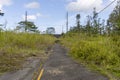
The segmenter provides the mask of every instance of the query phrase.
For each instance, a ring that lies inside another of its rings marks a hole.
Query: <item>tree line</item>
[[[14,30],[16,32],[23,32],[36,33],[41,33],[39,29],[38,31],[38,28],[35,24],[34,22],[26,20],[25,20],[18,22],[18,23]],[[53,27],[48,27],[46,30],[46,32],[45,30],[43,34],[54,34],[55,32],[55,28]],[[4,31],[4,29],[2,28],[4,25],[5,24],[0,24],[1,28],[0,26],[0,31]],[[0,9],[0,16],[4,16],[4,12],[3,14],[1,11]]]
[[[91,35],[95,34],[96,36],[96,34],[100,35],[104,35],[108,34],[106,35],[116,34],[120,34],[120,0],[118,0],[117,3],[117,4],[114,9],[109,16],[108,20],[106,20],[99,18],[98,14],[96,10],[96,8],[94,8],[93,12],[93,16],[88,15],[87,18],[86,24],[84,26],[80,24],[80,18],[81,18],[80,14],[77,14],[76,17],[76,24],[77,22],[76,26],[72,27],[71,28],[69,32],[78,32],[83,33],[83,32],[89,35]]]

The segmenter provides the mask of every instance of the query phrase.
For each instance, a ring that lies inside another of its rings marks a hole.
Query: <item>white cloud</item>
[[[10,5],[11,4],[11,0],[0,0],[0,4],[3,5]]]
[[[42,14],[38,13],[35,15],[38,17],[42,17]]]
[[[28,15],[27,18],[28,16],[28,20],[36,20],[37,18],[37,16],[35,15]]]
[[[37,16],[35,15],[28,15],[27,18],[29,20],[36,20],[37,18]],[[23,20],[25,20],[25,15],[22,15]]]
[[[42,17],[42,14],[38,13],[35,14],[26,16],[28,17],[26,18],[29,20],[35,20],[39,17]],[[22,17],[25,21],[25,15],[24,15]]]
[[[35,8],[39,8],[40,6],[41,5],[37,2],[33,2],[26,4],[25,7],[28,8],[32,9]]]
[[[67,2],[71,2],[75,0],[66,0]]]
[[[2,7],[4,6],[8,6],[12,4],[12,0],[0,0],[0,9],[4,8]]]
[[[91,10],[92,10],[95,6],[97,10],[99,10],[103,8],[103,0],[77,0],[75,1],[76,0],[72,1],[67,5],[67,9],[70,11],[76,11],[87,12]]]
[[[0,11],[2,9],[2,5],[0,5]]]

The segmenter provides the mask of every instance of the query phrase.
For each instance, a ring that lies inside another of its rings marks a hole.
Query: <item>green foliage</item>
[[[0,32],[0,73],[1,73],[14,70],[18,69],[22,66],[20,65],[24,63],[22,62],[27,58],[33,56],[43,56],[47,47],[49,47],[54,43],[55,39],[54,37],[47,35],[36,34],[34,33],[35,34],[27,33],[23,33],[7,32]]]
[[[55,32],[55,28],[53,27],[49,27],[46,29],[46,33],[49,34],[54,34]]]
[[[112,75],[111,74],[120,78],[120,36],[109,36],[111,37],[103,36],[87,36],[86,34],[80,33],[82,34],[74,33],[70,33],[66,35],[65,35],[63,39],[62,40],[62,44],[69,48],[70,52],[69,52],[71,56],[80,61],[86,64],[87,65],[92,66],[92,68],[95,68],[103,73],[104,73],[110,77],[113,77],[108,75]],[[93,67],[94,66],[96,67]]]
[[[76,19],[77,23],[76,21],[77,25],[73,27],[72,27],[70,31],[68,32],[72,32],[79,33],[77,32],[81,33],[85,33],[89,35],[89,36],[93,34],[95,35],[99,35],[100,34],[101,35],[105,33],[105,26],[106,28],[105,24],[105,20],[103,19],[102,21],[101,18],[98,17],[98,13],[96,12],[96,8],[94,8],[93,15],[94,16],[89,16],[88,14],[86,21],[86,25],[85,26],[81,25],[80,24],[80,19],[79,21],[80,17],[80,14],[78,14],[76,15]]]
[[[21,21],[17,24],[19,24],[16,28],[16,30],[21,30],[27,32],[25,31],[29,32],[31,31],[32,32],[38,32],[36,25],[32,22],[28,21]]]
[[[108,22],[109,20],[108,26],[113,28],[113,30],[119,34],[120,34],[120,0],[118,0],[117,4],[112,12],[109,17]]]
[[[4,15],[3,11],[2,13],[0,9],[0,16],[4,16]]]
[[[93,16],[87,16],[87,24],[85,26],[81,26],[80,29],[76,27],[79,26],[74,27],[68,32],[67,33],[62,40],[63,45],[67,46],[70,50],[70,55],[75,58],[83,62],[88,65],[93,66],[98,70],[105,74],[106,74],[111,78],[113,79],[111,75],[111,74],[120,78],[120,0],[118,0],[118,2],[115,8],[111,14],[107,22],[107,25],[105,25],[105,20],[102,20],[102,22],[101,22],[101,18],[98,18],[98,13],[97,13],[95,8],[94,7]],[[79,17],[77,18],[79,19]],[[78,21],[79,24],[79,20]]]

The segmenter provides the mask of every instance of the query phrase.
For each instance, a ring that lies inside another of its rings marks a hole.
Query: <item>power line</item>
[[[104,10],[110,6],[116,1],[118,0],[115,0],[113,1],[100,11],[97,13],[97,15],[104,11]]]

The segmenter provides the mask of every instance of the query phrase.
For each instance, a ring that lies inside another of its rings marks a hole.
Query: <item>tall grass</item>
[[[18,33],[12,32],[6,31],[8,32],[0,32],[0,73],[1,73],[13,70],[18,69],[22,66],[20,65],[24,63],[22,62],[28,57],[32,56],[43,55],[45,50],[46,50],[46,48],[51,46],[54,42],[55,38],[49,35],[31,34],[33,33]]]
[[[62,40],[62,44],[69,48],[70,52],[70,55],[79,61],[84,63],[90,67],[94,68],[94,69],[98,70],[103,73],[107,75],[112,79],[113,79],[113,76],[116,77],[118,77],[120,80],[120,36],[118,35],[112,36],[106,37],[108,36],[87,36],[84,34],[71,34],[73,33],[66,35]],[[112,76],[110,75],[114,75]]]

